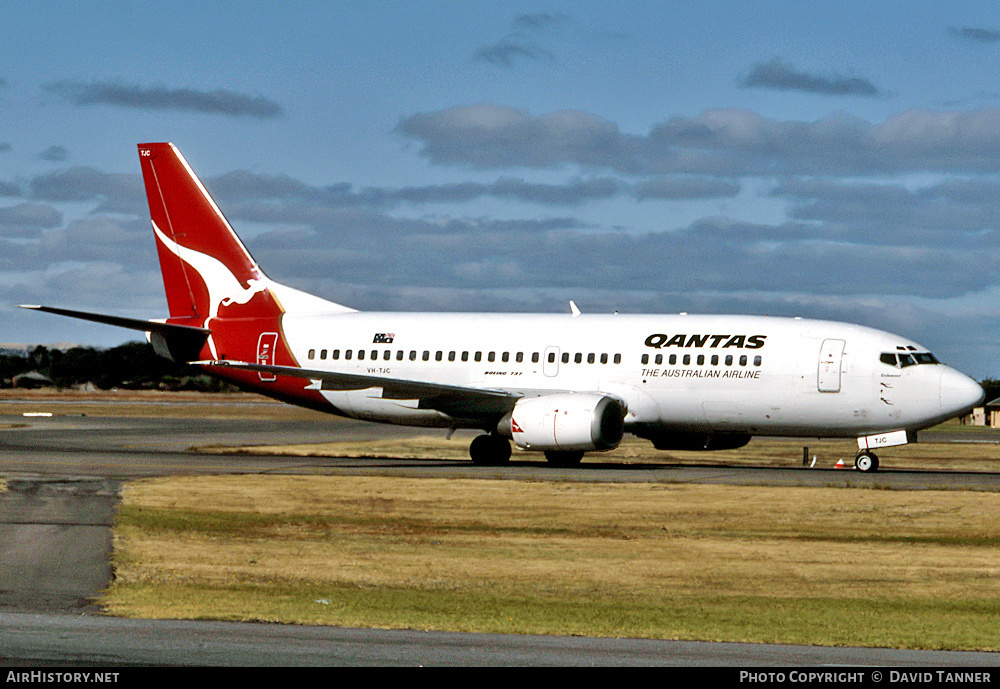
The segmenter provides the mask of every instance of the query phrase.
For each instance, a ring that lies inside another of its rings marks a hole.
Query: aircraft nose
[[[944,366],[942,372],[940,386],[940,400],[942,413],[951,417],[960,415],[966,412],[983,401],[985,394],[981,385],[972,379],[956,370]]]

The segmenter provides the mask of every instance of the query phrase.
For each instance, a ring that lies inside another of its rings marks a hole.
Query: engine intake
[[[542,451],[574,451],[609,450],[618,446],[622,439],[624,430],[625,405],[619,400],[609,396],[592,393],[558,393],[540,397],[520,399],[515,405],[511,413],[501,422],[498,431],[512,438],[515,444],[522,449]]]

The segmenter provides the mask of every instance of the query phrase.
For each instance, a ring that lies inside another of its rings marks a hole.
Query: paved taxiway
[[[0,416],[0,473],[8,482],[8,491],[0,496],[0,656],[5,664],[166,665],[717,665],[735,666],[841,664],[908,665],[999,665],[1000,654],[954,653],[628,640],[533,637],[186,622],[116,620],[91,614],[87,600],[109,581],[110,525],[121,483],[134,478],[175,474],[218,473],[387,473],[411,476],[485,475],[469,462],[211,455],[189,450],[193,446],[321,442],[416,434],[420,431],[323,418],[317,421],[274,421],[263,419],[205,419]],[[653,465],[588,464],[576,469],[553,469],[535,461],[488,470],[489,477],[618,481],[658,481],[780,485],[874,485],[914,489],[954,487],[1000,492],[1000,473],[886,471],[873,475],[831,470]]]

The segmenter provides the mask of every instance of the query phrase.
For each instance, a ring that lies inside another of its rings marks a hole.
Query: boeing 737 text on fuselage
[[[501,464],[511,457],[511,441],[522,450],[543,452],[550,463],[576,465],[585,452],[614,449],[628,432],[651,441],[657,449],[725,449],[743,446],[753,435],[856,438],[860,447],[854,465],[865,472],[878,469],[875,449],[912,441],[917,431],[968,411],[984,398],[977,382],[940,363],[927,349],[903,337],[861,326],[827,321],[749,316],[581,314],[574,304],[567,315],[361,312],[277,283],[263,273],[179,151],[169,142],[138,145],[153,230],[168,302],[169,318],[149,321],[39,306],[26,307],[143,331],[159,355],[198,366],[221,379],[286,402],[349,417],[383,423],[484,431],[469,448],[476,464]]]

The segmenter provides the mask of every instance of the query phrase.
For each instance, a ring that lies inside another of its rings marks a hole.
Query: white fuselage
[[[642,427],[681,432],[726,432],[791,436],[854,437],[897,430],[915,431],[962,413],[981,400],[981,386],[962,374],[936,362],[922,346],[896,335],[860,326],[826,321],[748,316],[377,313],[354,312],[337,314],[285,315],[281,326],[294,356],[302,368],[504,391],[530,397],[559,392],[598,392],[620,399],[627,406],[626,430]],[[447,427],[463,425],[450,416],[401,399],[383,399],[380,388],[321,391],[326,400],[344,415],[388,423]],[[897,353],[918,359],[895,359],[895,364],[886,363],[884,355]]]

